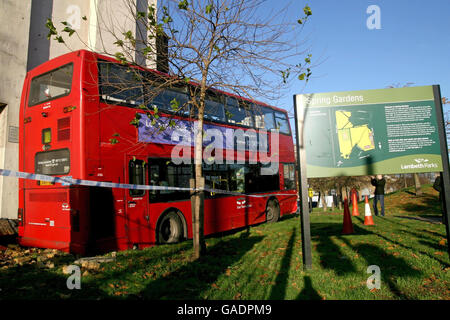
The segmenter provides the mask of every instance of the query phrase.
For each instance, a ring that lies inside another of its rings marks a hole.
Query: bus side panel
[[[282,215],[286,215],[294,213],[297,211],[297,196],[294,192],[290,191],[283,191],[283,193],[292,193],[292,196],[286,195],[288,196],[282,196],[278,197],[280,204],[280,214]]]
[[[114,205],[115,214],[114,217],[115,228],[116,250],[125,250],[131,248],[129,245],[129,242],[127,226],[127,218],[125,206],[126,205],[125,200],[125,192],[128,190],[122,189],[113,189]]]
[[[69,193],[67,188],[40,190],[38,189],[26,190],[24,195],[27,205],[24,211],[24,226],[21,237],[19,239],[19,243],[24,246],[28,246],[46,248],[53,248],[68,252],[70,251],[70,214]]]
[[[70,252],[74,253],[85,254],[89,239],[89,235],[91,230],[90,225],[88,201],[89,201],[89,189],[86,187],[80,187],[78,186],[70,189],[70,229],[71,235]]]

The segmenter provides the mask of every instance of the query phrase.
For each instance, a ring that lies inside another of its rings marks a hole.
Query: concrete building
[[[157,0],[5,0],[0,0],[0,20],[3,26],[0,30],[0,169],[18,170],[19,109],[23,83],[26,73],[43,62],[68,52],[84,48],[103,53],[118,51],[113,34],[121,35],[124,31],[132,31],[137,39],[147,37],[146,33],[133,17],[133,10],[146,12],[150,4],[156,8]],[[0,176],[0,218],[17,219],[18,195],[18,179]],[[71,38],[65,37],[65,45],[53,40],[47,40],[48,30],[45,25],[48,18],[51,18],[58,31],[62,29],[61,21],[67,21],[76,32]],[[137,56],[135,60],[150,67],[154,67],[153,63]]]

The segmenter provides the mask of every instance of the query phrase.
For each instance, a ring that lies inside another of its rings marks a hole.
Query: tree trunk
[[[323,212],[326,212],[327,208],[326,196],[326,192],[322,191],[321,192],[322,196]]]
[[[342,210],[342,187],[338,185],[336,186],[337,196],[338,209],[341,210]]]
[[[202,190],[205,186],[205,181],[202,172],[203,148],[203,124],[206,89],[205,81],[203,81],[200,95],[200,99],[198,107],[198,113],[197,130],[195,134],[194,166],[195,170],[195,185],[197,190]],[[193,221],[195,224],[195,229],[193,229],[193,249],[194,251],[193,256],[196,260],[206,253],[206,246],[204,236],[204,191],[197,191],[194,197],[194,211],[192,214]]]
[[[405,173],[404,176],[404,182],[405,188],[409,187],[407,185],[407,177]]]
[[[204,193],[203,191],[197,191],[193,197],[194,203],[193,208],[194,206],[193,217],[193,239],[194,259],[197,259],[203,255],[206,251],[206,247],[204,239]],[[200,190],[204,188],[205,185],[203,176],[202,175],[202,143],[203,137],[200,123],[198,127],[198,132],[196,133],[195,156],[194,169],[195,167],[195,188]]]
[[[415,188],[416,192],[416,196],[418,196],[422,195],[421,185],[418,173],[414,173]]]

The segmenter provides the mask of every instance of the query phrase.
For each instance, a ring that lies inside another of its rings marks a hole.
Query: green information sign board
[[[373,90],[337,92],[295,95],[297,114],[302,116],[303,143],[305,148],[308,178],[319,177],[370,175],[377,174],[395,174],[421,172],[438,172],[443,171],[436,115],[435,99],[432,86],[424,86]],[[303,110],[302,114],[297,110]]]

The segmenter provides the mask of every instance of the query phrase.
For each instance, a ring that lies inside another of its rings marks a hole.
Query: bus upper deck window
[[[275,121],[276,129],[277,129],[282,133],[286,134],[290,134],[289,122],[285,114],[281,112],[275,112]]]
[[[31,81],[30,92],[28,104],[30,107],[51,100],[69,95],[71,90],[73,71],[73,63],[71,63],[35,77]]]
[[[246,102],[242,101],[238,101],[237,99],[228,97],[225,108],[225,113],[227,120],[227,122],[246,126],[251,127],[253,126],[252,114],[250,110],[250,104]]]

